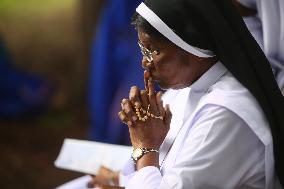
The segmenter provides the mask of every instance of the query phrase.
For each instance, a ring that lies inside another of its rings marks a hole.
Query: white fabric
[[[66,183],[62,185],[55,188],[56,189],[88,189],[87,184],[87,183],[91,181],[92,177],[88,175],[82,177],[80,177]]]
[[[258,42],[262,48],[265,54],[269,60],[275,73],[276,79],[280,88],[284,88],[284,0],[237,0],[245,6],[256,9],[258,13],[255,17],[247,18],[244,19],[249,29],[252,33]],[[260,21],[261,26],[256,28],[254,26],[259,24]]]
[[[190,45],[184,41],[167,26],[157,15],[142,2],[137,8],[136,11],[145,19],[155,28],[163,35],[175,44],[186,51],[190,53],[199,57],[205,57],[203,58],[211,57],[215,56],[213,52],[208,50],[204,50]]]
[[[160,148],[160,169],[150,166],[135,171],[133,163],[130,159],[121,172],[120,183],[130,189],[153,189],[158,188],[173,189],[202,189],[206,188],[215,189],[237,189],[259,188],[272,189],[277,188],[274,184],[276,180],[274,172],[273,144],[268,124],[258,104],[254,98],[226,69],[221,63],[217,63],[189,88],[178,90],[170,90],[164,95],[163,99],[165,103],[169,103],[173,116],[169,133]]]

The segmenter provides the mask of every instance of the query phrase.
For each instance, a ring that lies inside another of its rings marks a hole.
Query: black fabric
[[[158,0],[146,0],[145,3],[148,7],[152,7],[155,8],[154,12],[178,35],[184,40],[192,45],[192,46],[201,47],[208,50],[214,50],[214,45],[213,47],[212,37],[209,32],[206,24],[204,24],[205,20],[201,17],[195,9],[190,9],[187,4],[183,1],[177,0],[164,0],[166,1]]]
[[[191,45],[205,49],[213,50],[223,64],[256,98],[263,110],[269,122],[273,138],[274,146],[275,166],[277,174],[281,184],[284,185],[284,150],[283,146],[284,142],[284,99],[279,89],[275,80],[269,63],[262,51],[247,29],[241,17],[230,0],[146,0],[145,4],[154,12],[172,29],[184,40]]]

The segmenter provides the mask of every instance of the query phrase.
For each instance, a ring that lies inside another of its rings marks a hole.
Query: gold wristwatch
[[[133,149],[133,151],[131,157],[134,162],[135,165],[139,159],[144,155],[150,152],[154,152],[158,153],[160,152],[156,149],[150,148],[136,148],[138,149]]]

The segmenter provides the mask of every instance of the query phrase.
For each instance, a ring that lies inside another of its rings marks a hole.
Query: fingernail
[[[140,107],[141,104],[139,102],[135,102],[134,105],[138,107]]]
[[[127,121],[127,125],[131,126],[132,124],[132,122],[131,121]]]

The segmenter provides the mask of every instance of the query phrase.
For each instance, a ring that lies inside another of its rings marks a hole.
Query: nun
[[[263,52],[249,32],[231,0],[146,0],[137,7],[132,23],[138,31],[138,44],[143,55],[142,66],[144,70],[145,89],[140,89],[135,86],[131,87],[128,97],[121,101],[121,110],[118,114],[121,121],[127,124],[133,149],[132,157],[120,172],[119,183],[123,187],[131,189],[156,189],[160,188],[173,189],[269,189],[280,188],[284,183],[284,139],[283,135],[284,119],[283,98],[275,80],[269,63]],[[154,90],[155,83],[167,91],[163,93]]]

